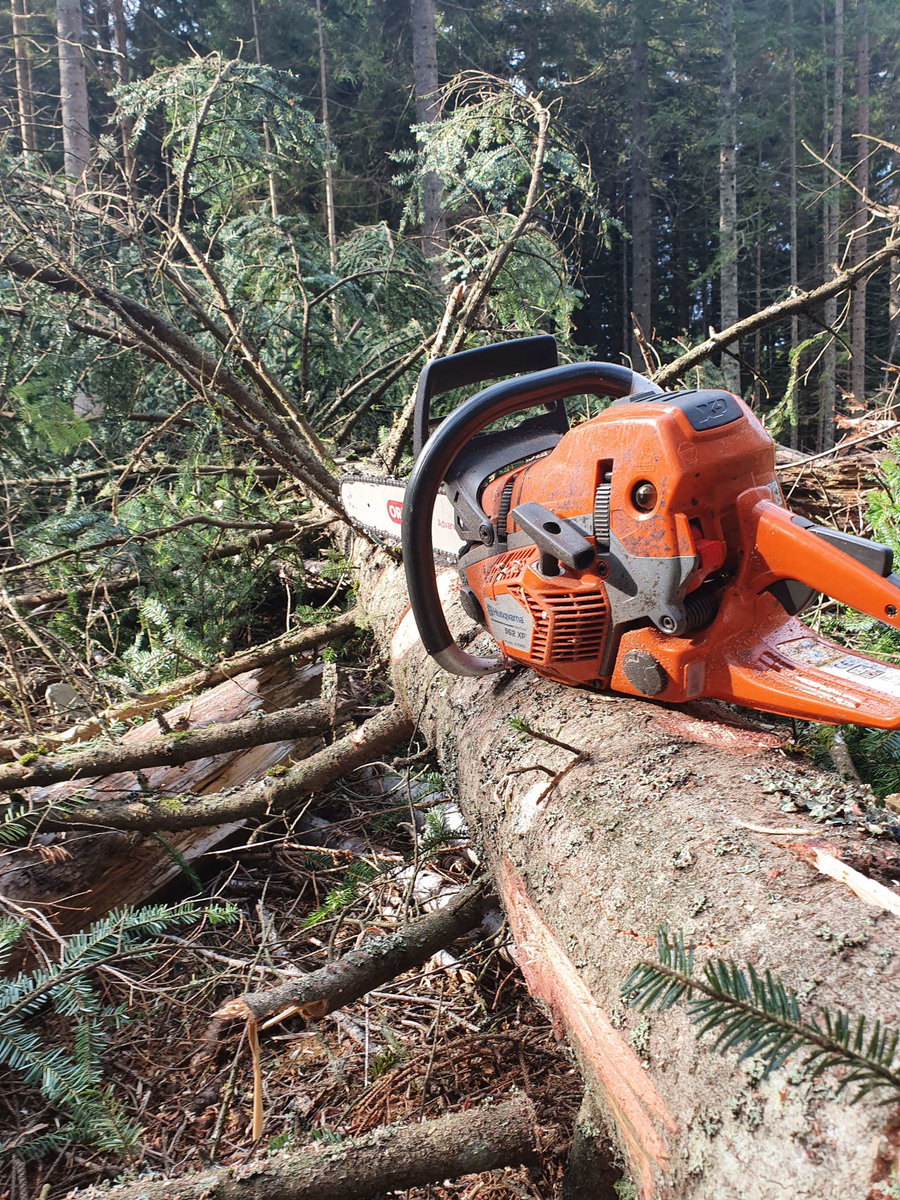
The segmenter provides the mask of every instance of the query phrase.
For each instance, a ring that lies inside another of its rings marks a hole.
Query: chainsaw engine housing
[[[609,683],[618,640],[625,629],[648,624],[668,635],[689,635],[711,621],[718,607],[714,588],[702,586],[721,569],[735,567],[740,551],[735,501],[747,488],[764,486],[780,504],[772,442],[751,412],[728,392],[702,391],[629,396],[562,436],[553,451],[495,478],[484,488],[480,504],[491,529],[491,545],[469,545],[460,556],[464,604],[488,626],[508,658],[528,664],[541,674],[570,683]],[[648,666],[649,675],[633,662],[630,669],[644,695],[661,693],[659,671]],[[576,566],[578,535],[585,542],[584,569]]]

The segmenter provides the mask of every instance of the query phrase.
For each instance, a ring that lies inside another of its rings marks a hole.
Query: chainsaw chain
[[[339,482],[371,484],[377,486],[394,486],[406,489],[408,480],[392,476],[383,476],[357,472],[345,472]],[[386,531],[355,521],[356,526],[379,543],[398,551],[402,550],[400,539],[394,538]],[[434,561],[442,565],[454,566],[458,565],[458,556],[433,548]]]

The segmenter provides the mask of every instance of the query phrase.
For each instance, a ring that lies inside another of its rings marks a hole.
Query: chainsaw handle
[[[833,599],[900,630],[900,589],[897,575],[883,576],[871,567],[816,534],[805,524],[799,524],[792,513],[767,499],[756,499],[752,490],[739,503],[739,517],[745,513],[751,527],[754,550],[746,565],[746,581],[755,590],[760,590],[780,579],[795,580]]]
[[[425,650],[449,673],[466,676],[479,676],[505,669],[503,656],[479,657],[470,655],[455,643],[442,609],[434,570],[431,520],[435,502],[446,473],[467,442],[494,420],[537,405],[551,404],[566,397],[585,393],[616,398],[639,392],[662,390],[627,367],[605,363],[575,363],[540,371],[492,385],[463,402],[455,411],[445,418],[425,444],[417,460],[406,491],[402,515],[402,548],[411,609]]]

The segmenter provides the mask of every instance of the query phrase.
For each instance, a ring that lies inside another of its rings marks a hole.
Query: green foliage
[[[76,795],[71,795],[53,802],[49,805],[33,805],[31,796],[26,797],[16,791],[8,795],[5,801],[0,802],[0,845],[12,846],[26,841],[37,828],[51,817],[55,820],[65,819],[77,813],[79,808],[84,807],[85,799]]]
[[[868,519],[871,523],[875,538],[891,546],[896,559],[900,560],[900,439],[895,438],[890,444],[888,453],[882,460],[880,466],[880,481],[882,486],[873,490],[868,493],[866,507]]]
[[[325,158],[324,136],[309,112],[300,104],[301,96],[290,74],[238,60],[226,60],[215,54],[158,70],[148,78],[120,87],[118,97],[121,112],[133,119],[135,139],[144,132],[151,114],[160,107],[165,113],[164,147],[179,178],[192,174],[190,193],[214,215],[229,211],[245,197],[253,198],[264,188],[267,171],[303,164],[320,168]]]
[[[104,496],[86,503],[73,491],[65,511],[24,527],[18,541],[20,553],[34,561],[63,552],[66,556],[37,568],[46,585],[59,588],[78,587],[87,576],[96,582],[98,603],[74,601],[51,619],[51,629],[78,653],[84,653],[86,636],[105,664],[102,673],[140,689],[154,686],[221,655],[222,642],[249,620],[270,582],[270,559],[276,554],[291,556],[282,546],[212,561],[209,554],[223,543],[246,541],[250,531],[224,528],[213,522],[272,523],[270,495],[252,477],[215,479],[198,476],[187,463],[175,479],[121,497],[114,517]],[[104,592],[102,581],[138,571],[143,585],[122,595]],[[187,521],[194,522],[160,537],[154,532]]]
[[[465,835],[450,821],[448,812],[444,806],[437,806],[427,811],[425,817],[425,826],[420,839],[420,849],[423,855],[428,856],[445,847],[451,845]]]
[[[22,424],[22,435],[26,442],[31,442],[36,450],[49,450],[52,455],[64,455],[78,447],[91,433],[90,425],[86,420],[73,416],[72,408],[56,396],[46,396],[45,385],[41,382],[31,382],[8,388],[7,396],[16,406],[18,419]]]
[[[641,962],[634,968],[622,988],[623,1000],[643,1011],[655,1005],[662,1012],[683,998],[698,1035],[713,1034],[713,1045],[720,1053],[740,1048],[739,1061],[752,1057],[761,1060],[764,1078],[798,1051],[806,1052],[802,1071],[810,1079],[835,1066],[845,1069],[836,1092],[855,1087],[854,1103],[871,1092],[884,1091],[883,1103],[895,1102],[900,1094],[900,1072],[895,1060],[900,1033],[864,1016],[822,1008],[811,1021],[803,1017],[796,993],[767,969],[761,977],[751,964],[742,969],[733,962],[713,958],[705,962],[700,980],[694,976],[693,946],[686,946],[680,930],[670,936],[665,925],[657,931],[657,963]]]
[[[789,377],[781,400],[766,414],[763,423],[770,435],[775,439],[793,424],[795,401],[799,378],[801,360],[806,351],[825,346],[830,336],[830,331],[823,330],[802,341],[788,355]]]
[[[118,911],[63,941],[57,960],[47,966],[3,978],[0,982],[0,1064],[20,1074],[26,1084],[40,1088],[43,1098],[61,1113],[53,1131],[14,1149],[19,1157],[38,1157],[70,1141],[86,1141],[102,1149],[131,1153],[140,1138],[140,1127],[124,1113],[110,1086],[104,1085],[101,1055],[105,1033],[126,1018],[126,1014],[103,1003],[90,977],[97,967],[117,960],[152,957],[155,942],[167,929],[194,923],[202,913],[193,902],[155,906]],[[0,966],[5,966],[25,931],[25,922],[0,919]],[[68,1035],[65,1045],[54,1021],[52,1035],[40,1019],[50,1008]],[[228,919],[224,911],[216,914],[219,919]],[[0,1155],[10,1149],[0,1144]]]
[[[309,928],[337,915],[356,901],[366,886],[379,875],[378,869],[363,861],[358,861],[350,864],[342,876],[341,883],[328,892],[323,902],[303,920],[303,928]],[[328,865],[333,865],[333,860],[328,858]]]
[[[448,248],[443,258],[445,280],[458,283],[478,276],[497,247],[509,236],[525,204],[539,135],[534,106],[514,87],[476,72],[460,76],[444,90],[442,121],[416,126],[417,153],[400,151],[392,157],[405,168],[396,181],[409,190],[405,219],[419,222],[420,182],[432,173],[443,184],[442,207],[448,222]],[[604,216],[589,169],[557,120],[551,123],[542,170],[539,216],[519,239],[497,281],[491,303],[493,319],[504,330],[550,329],[565,341],[569,336],[572,313],[579,296],[571,284],[571,263],[566,254],[586,219],[602,222]]]

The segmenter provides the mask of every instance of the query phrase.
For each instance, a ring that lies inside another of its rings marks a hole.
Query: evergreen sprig
[[[644,1010],[656,1004],[661,1012],[683,998],[698,1034],[715,1033],[714,1048],[721,1052],[741,1048],[739,1061],[751,1057],[762,1060],[764,1078],[799,1050],[808,1052],[803,1065],[808,1077],[815,1078],[830,1067],[846,1068],[837,1088],[838,1094],[851,1084],[856,1088],[851,1103],[878,1089],[888,1092],[879,1102],[894,1103],[900,1095],[900,1064],[894,1065],[900,1032],[846,1011],[823,1008],[810,1020],[804,1019],[796,994],[767,969],[761,976],[751,964],[741,968],[731,960],[713,959],[705,962],[701,979],[693,975],[693,946],[686,946],[680,930],[670,936],[666,925],[657,930],[658,963],[641,962],[633,970],[620,991],[627,1005]]]
[[[0,1142],[0,1155],[12,1149],[23,1157],[37,1157],[71,1140],[85,1140],[105,1149],[132,1151],[140,1135],[140,1127],[126,1116],[109,1086],[103,1084],[101,1053],[104,1032],[123,1015],[102,1003],[94,988],[91,974],[97,967],[114,960],[150,957],[159,936],[169,928],[195,922],[202,913],[192,901],[174,905],[161,904],[116,912],[64,940],[58,959],[47,966],[0,980],[0,1064],[20,1073],[26,1082],[39,1088],[45,1099],[66,1115],[52,1132],[25,1144]],[[26,928],[24,921],[0,920],[0,968],[7,960]],[[35,1020],[50,1007],[71,1029],[71,1046],[53,1040],[43,1025]]]

